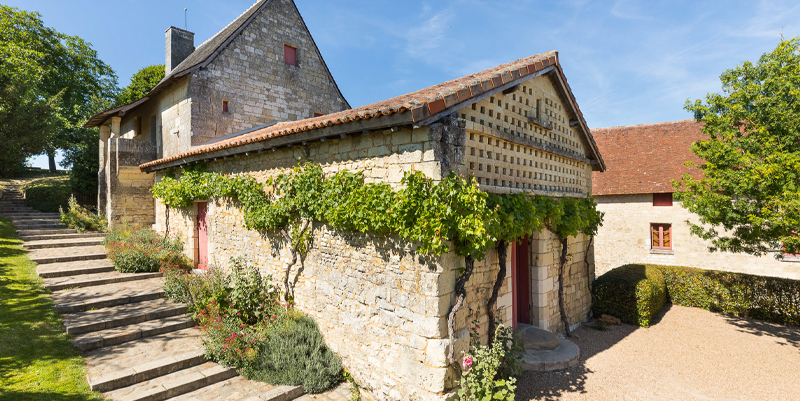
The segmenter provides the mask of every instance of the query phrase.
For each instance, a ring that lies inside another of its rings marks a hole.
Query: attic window
[[[222,112],[225,113],[229,113],[229,100],[223,99],[222,102]]]
[[[289,65],[297,66],[297,57],[296,59],[297,48],[286,44],[284,46],[284,59],[286,64]]]
[[[323,116],[325,114],[318,112],[314,112],[313,115],[315,117]]]
[[[673,206],[673,198],[672,193],[653,193],[653,206]]]

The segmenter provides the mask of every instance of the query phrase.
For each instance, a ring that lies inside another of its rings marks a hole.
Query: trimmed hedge
[[[707,310],[789,325],[800,325],[800,281],[780,278],[684,267],[664,266],[656,266],[663,271],[671,303],[678,305],[703,308]]]
[[[622,266],[608,272],[598,278],[593,286],[594,305],[593,310],[594,315],[607,314],[616,316],[626,323],[648,327],[651,321],[667,300],[676,305],[702,308],[710,311],[763,320],[788,325],[800,325],[800,281],[788,279],[685,267],[634,264]]]
[[[665,304],[667,291],[664,278],[661,271],[657,268],[649,265],[633,264],[619,267],[608,272],[598,278],[593,285],[592,291],[595,299],[593,309],[594,315],[608,314],[617,317],[623,322],[644,327],[649,327],[651,321]]]

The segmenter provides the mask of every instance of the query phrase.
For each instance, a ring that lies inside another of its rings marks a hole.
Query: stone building
[[[590,193],[592,170],[602,171],[604,165],[561,69],[556,52],[537,55],[405,95],[350,110],[292,122],[282,122],[140,165],[142,171],[158,178],[187,166],[203,163],[208,170],[232,175],[249,174],[261,182],[304,161],[319,163],[327,174],[342,170],[363,171],[367,180],[399,184],[404,172],[418,169],[436,181],[452,172],[475,176],[483,190],[503,193],[525,191],[553,197],[583,197]],[[465,260],[451,253],[437,257],[420,257],[414,253],[414,244],[331,229],[321,224],[313,227],[313,245],[305,258],[295,290],[296,305],[316,319],[329,343],[362,387],[381,400],[428,400],[446,396],[455,386],[456,372],[447,362],[447,315],[454,299],[455,280]],[[180,233],[185,239],[187,253],[200,263],[224,265],[230,257],[245,256],[271,277],[280,277],[289,257],[288,250],[268,235],[243,228],[243,215],[234,203],[212,199],[183,210],[168,210],[157,202],[155,229]],[[554,236],[546,231],[509,247],[508,273],[497,305],[504,308],[506,324],[528,323],[552,331],[563,331],[558,311],[557,278],[560,245]],[[592,249],[587,250],[588,238],[581,236],[568,240],[570,258],[565,279],[566,306],[572,327],[586,318],[590,302],[587,281],[593,277]],[[468,286],[467,305],[457,314],[456,356],[467,347],[468,323],[476,317],[486,324],[486,301],[499,268],[494,250],[478,263]]]
[[[476,177],[482,190],[504,193],[522,191],[553,197],[586,197],[592,189],[592,171],[602,171],[605,167],[561,68],[556,52],[536,55],[381,102],[350,109],[336,85],[291,0],[262,0],[214,37],[189,53],[192,34],[175,28],[167,29],[167,77],[145,97],[133,103],[96,115],[87,125],[101,127],[100,205],[113,225],[128,223],[180,234],[185,242],[185,252],[199,266],[225,266],[230,258],[243,256],[271,277],[280,278],[290,254],[272,235],[247,230],[237,204],[219,199],[200,201],[183,210],[167,209],[147,191],[156,181],[187,166],[201,164],[208,170],[230,175],[247,174],[262,182],[305,161],[319,163],[327,174],[341,170],[362,171],[368,181],[399,185],[405,171],[417,170],[438,181],[451,172]],[[398,240],[335,230],[317,223],[294,290],[296,306],[316,319],[327,341],[362,388],[379,400],[424,400],[446,398],[454,390],[457,372],[447,362],[447,315],[454,299],[455,281],[464,260],[453,253],[431,258],[415,254],[415,245]],[[560,245],[553,234],[546,231],[509,246],[506,277],[498,301],[506,324],[527,323],[553,332],[564,331],[558,312],[557,280]],[[587,317],[590,301],[588,283],[594,276],[594,263],[588,238],[582,236],[568,239],[570,256],[565,275],[565,301],[569,323],[573,328]],[[492,250],[476,266],[467,286],[468,300],[457,316],[456,356],[467,347],[469,322],[476,318],[486,323],[486,302],[499,269],[497,255]]]
[[[217,34],[195,48],[193,33],[174,27],[168,28],[165,33],[165,78],[142,99],[98,114],[90,119],[85,127],[100,127],[100,157],[98,207],[112,226],[118,227],[126,222],[135,225],[149,225],[154,223],[154,207],[149,189],[153,184],[153,176],[140,172],[138,165],[223,139],[228,135],[278,122],[292,121],[348,109],[349,105],[336,84],[301,16],[292,0],[260,0]]]
[[[690,234],[687,220],[697,223],[700,219],[672,199],[673,182],[687,172],[697,178],[702,175],[699,170],[685,166],[685,161],[703,162],[690,151],[691,144],[706,137],[701,131],[701,124],[691,120],[597,129],[592,132],[608,166],[607,171],[593,173],[593,191],[599,210],[605,212],[604,222],[595,240],[595,262],[598,275],[627,263],[646,263],[685,266],[788,278],[800,279],[800,258],[788,256],[779,262],[773,255],[759,257],[738,253],[708,252],[709,242]]]

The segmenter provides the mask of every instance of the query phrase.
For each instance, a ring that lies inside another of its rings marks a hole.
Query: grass
[[[29,401],[49,400],[60,401],[101,400],[102,396],[91,391],[85,379],[84,363],[79,351],[72,346],[69,336],[63,332],[61,320],[48,294],[35,272],[35,265],[23,250],[10,220],[0,216],[0,400]]]

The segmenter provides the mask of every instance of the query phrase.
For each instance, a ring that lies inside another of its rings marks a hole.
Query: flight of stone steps
[[[72,335],[74,345],[84,351],[88,381],[92,389],[103,393],[106,398],[121,401],[200,400],[252,400],[289,401],[303,395],[302,387],[293,386],[274,386],[241,378],[234,370],[205,359],[200,334],[184,305],[172,302],[165,298],[161,273],[120,273],[115,271],[105,252],[102,233],[79,233],[63,226],[57,213],[43,213],[28,208],[13,185],[4,190],[0,199],[0,214],[12,219],[32,261],[37,263],[37,270],[62,317],[66,332]]]

